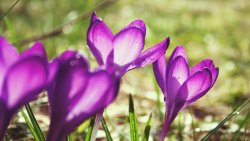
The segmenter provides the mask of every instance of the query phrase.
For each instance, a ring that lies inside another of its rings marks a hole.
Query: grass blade
[[[234,116],[239,114],[239,111],[250,102],[250,98],[248,98],[245,102],[240,105],[234,110],[222,121],[213,129],[209,132],[208,133],[205,137],[200,140],[202,141],[207,141],[217,130],[221,127],[229,120]]]
[[[40,141],[44,141],[45,139],[41,129],[35,117],[29,104],[26,104],[25,107],[27,111],[29,117],[34,128],[34,129],[37,133],[40,140]]]
[[[66,140],[67,141],[72,141],[72,134],[69,134]]]
[[[15,5],[20,1],[18,0],[16,0],[14,4],[10,7],[9,7],[7,11],[0,16],[0,20],[2,20],[10,11],[11,10],[13,9]]]
[[[132,95],[130,93],[129,98],[129,117],[130,129],[130,133],[131,141],[137,141],[139,140],[138,133],[138,129],[137,124],[135,111],[134,106]]]
[[[107,140],[109,141],[113,141],[113,140],[110,133],[105,120],[104,117],[101,119],[101,122],[105,132]]]
[[[21,113],[27,124],[32,134],[36,141],[40,141],[39,136],[38,138],[38,134],[34,129],[29,119],[23,109],[21,109]]]
[[[148,141],[150,133],[151,127],[151,125],[152,113],[151,113],[147,121],[146,126],[144,130],[144,135],[143,133],[142,140],[140,141]]]
[[[86,133],[85,141],[90,141],[92,132],[94,127],[95,121],[96,116],[95,118],[95,116],[91,118],[89,127],[88,128],[87,135]]]
[[[241,122],[239,127],[235,133],[232,140],[233,141],[241,140],[239,138],[240,134],[240,130],[245,126],[243,125],[247,125],[250,121],[250,112],[248,112],[248,114],[246,116]]]

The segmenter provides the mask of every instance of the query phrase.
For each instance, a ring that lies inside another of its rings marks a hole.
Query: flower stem
[[[92,132],[90,141],[95,141],[96,139],[97,134],[99,125],[103,116],[103,114],[104,110],[103,110],[99,113],[97,113],[94,125]]]
[[[169,121],[167,120],[165,120],[163,128],[160,136],[160,140],[158,141],[164,141],[164,139],[168,132],[169,125]]]

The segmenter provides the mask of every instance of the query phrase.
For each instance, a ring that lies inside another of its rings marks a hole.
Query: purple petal
[[[166,77],[166,89],[167,93],[166,98],[167,96],[167,102],[168,102],[170,106],[174,101],[178,91],[182,84],[186,81],[189,76],[189,69],[186,60],[181,56],[179,56],[175,58],[169,66],[169,68],[167,68]]]
[[[91,51],[99,64],[99,65],[106,64],[107,60],[108,57],[113,49],[112,42],[114,36],[111,31],[105,23],[99,19],[96,19],[95,18],[95,16],[91,17],[95,19],[94,23],[93,21],[88,29],[87,38],[87,43]]]
[[[143,67],[154,62],[163,55],[164,55],[168,47],[170,40],[169,36],[168,38],[167,38],[163,41],[156,45],[152,47],[151,47],[141,54],[132,64],[128,69],[129,70],[140,67]]]
[[[212,86],[213,86],[217,79],[219,72],[219,68],[214,68],[216,69],[210,70],[212,74]]]
[[[206,68],[201,71],[196,72],[196,73],[189,78],[181,87],[178,93],[178,98],[176,98],[176,102],[179,101],[185,101],[185,107],[198,99],[206,94],[207,91],[211,88],[212,82],[212,75],[209,69]]]
[[[199,71],[203,70],[204,68],[208,68],[210,70],[212,74],[213,84],[214,84],[217,78],[219,70],[217,69],[219,68],[215,68],[213,61],[210,59],[207,59],[203,60],[199,63],[197,64],[193,67],[192,68],[190,71],[190,75],[192,75]]]
[[[58,58],[59,61],[61,65],[72,66],[76,66],[80,65],[85,67],[88,68],[88,63],[86,59],[80,54],[76,51],[71,50],[67,50],[61,54]]]
[[[66,118],[66,121],[71,122],[76,125],[80,124],[80,123],[99,112],[105,108],[115,99],[116,95],[115,90],[116,92],[116,88],[112,79],[108,73],[104,71],[100,71],[92,74],[91,75],[88,81],[88,83],[85,90],[82,94],[78,95],[75,102],[71,103],[70,107],[69,112]]]
[[[24,51],[20,56],[22,58],[28,57],[31,56],[37,56],[41,57],[45,59],[46,62],[47,60],[47,55],[43,45],[39,42],[36,42],[32,47]]]
[[[8,71],[4,80],[2,95],[7,102],[7,107],[10,109],[16,110],[18,107],[30,101],[44,89],[45,89],[46,84],[47,80],[47,65],[43,58],[36,56],[32,56],[34,57],[25,58],[20,60],[14,64],[12,66]],[[14,86],[15,88],[12,87]]]
[[[5,74],[5,73],[7,69],[12,63],[16,61],[19,55],[15,47],[10,44],[9,43],[3,36],[0,36],[0,89],[1,89],[3,81]]]
[[[90,24],[96,21],[98,18],[95,11],[94,13],[93,11],[91,18],[91,23]]]
[[[60,63],[58,58],[56,58],[52,60],[49,64],[48,70],[49,74],[48,76],[48,80],[47,83],[48,81],[48,86],[50,86],[53,82],[57,74],[59,67],[59,63]]]
[[[136,20],[132,22],[128,25],[122,29],[122,31],[132,27],[136,27],[139,28],[143,33],[145,37],[146,34],[146,27],[145,23],[141,20]]]
[[[181,46],[177,46],[171,55],[169,59],[168,64],[172,64],[171,63],[176,57],[181,56],[185,59],[185,60],[188,64],[188,61],[184,47]]]
[[[5,68],[11,64],[18,58],[19,54],[14,46],[13,46],[2,36],[0,36],[0,67],[1,65],[0,70],[2,73],[2,69]]]
[[[158,84],[161,89],[163,93],[165,93],[166,81],[166,59],[165,54],[161,56],[158,60],[153,63],[153,68],[154,74]]]
[[[111,76],[105,71],[99,71],[89,74],[91,73],[86,72],[84,68],[75,67],[73,68],[68,68],[66,72],[62,72],[66,70],[63,68],[57,77],[56,84],[54,91],[50,91],[49,95],[54,95],[54,99],[50,99],[50,103],[52,106],[51,124],[50,127],[47,140],[49,141],[56,140],[63,138],[71,131],[81,124],[83,121],[99,112],[105,108],[109,104],[114,100],[118,91],[119,83],[115,83]],[[64,106],[66,108],[60,108]]]
[[[114,62],[119,65],[122,66],[130,63],[133,61],[140,55],[143,48],[144,47],[145,37],[142,31],[138,28],[134,27],[129,27],[131,28],[127,28],[127,29],[120,32],[116,35],[113,41],[114,53]]]

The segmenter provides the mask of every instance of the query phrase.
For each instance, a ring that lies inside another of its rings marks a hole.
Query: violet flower
[[[35,98],[35,96],[45,89],[47,85],[48,67],[47,59],[45,51],[41,43],[37,42],[29,49],[19,55],[16,49],[2,36],[0,36],[0,96],[0,140],[2,140],[7,129],[9,123],[12,117],[17,111],[22,106]]]
[[[89,72],[88,62],[79,54],[75,51],[65,51],[62,55],[56,58],[52,61],[50,66],[50,70],[52,77],[50,77],[52,83],[48,90],[50,109],[51,107],[51,121],[47,137],[47,141],[61,141],[65,140],[68,134],[84,121],[98,113],[108,106],[116,97],[118,92],[119,86],[119,80],[115,79],[106,71],[102,70],[98,70],[94,72]]]
[[[153,62],[153,67],[156,79],[164,95],[166,104],[166,115],[163,129],[161,135],[160,140],[163,141],[165,136],[167,135],[168,128],[175,118],[180,110],[186,107],[198,99],[205,95],[214,84],[217,78],[219,70],[214,65],[213,61],[209,59],[205,59],[190,69],[189,70],[188,63],[186,53],[183,47],[180,46],[176,47],[169,60],[167,66],[166,63],[165,55],[164,55],[158,59],[154,64]]]
[[[120,77],[130,70],[136,68],[145,66],[152,63],[165,53],[170,42],[170,38],[168,36],[165,40],[142,53],[144,46],[145,41],[146,29],[144,22],[140,20],[136,20],[131,23],[125,27],[119,32],[115,36],[103,20],[97,17],[95,11],[92,15],[90,26],[88,30],[87,37],[87,43],[92,53],[100,66],[105,66],[107,70],[112,71],[110,72],[115,72],[116,76]]]

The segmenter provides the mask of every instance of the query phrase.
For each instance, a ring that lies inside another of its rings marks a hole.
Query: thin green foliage
[[[133,99],[131,93],[129,96],[129,115],[130,131],[130,135],[131,141],[139,141],[138,132],[138,130],[136,118],[136,114],[135,112]]]
[[[92,132],[94,127],[95,121],[96,116],[95,116],[93,117],[92,117],[90,121],[90,125],[89,125],[87,133],[85,137],[85,141],[90,141]]]
[[[72,134],[69,134],[67,137],[66,141],[72,141]]]
[[[146,127],[145,127],[143,136],[142,137],[141,141],[148,141],[150,133],[151,127],[151,125],[152,113],[151,113],[146,123]]]
[[[9,7],[7,11],[3,13],[0,17],[0,21],[12,10],[19,1],[20,0],[16,0],[14,4],[10,7]]]
[[[108,128],[105,120],[104,117],[102,117],[101,122],[105,132],[107,140],[109,141],[113,141],[112,137],[111,136],[110,132]]]
[[[26,114],[23,109],[21,109],[21,113],[27,124],[32,134],[36,141],[41,141],[38,136],[38,134],[34,129],[31,122],[30,121],[30,120]]]
[[[250,102],[250,98],[247,99],[247,100],[240,105],[234,110],[223,120],[213,129],[209,132],[208,133],[201,141],[208,141],[211,136],[221,127],[234,116],[239,114],[239,111]]]
[[[247,125],[250,121],[250,112],[248,112],[248,114],[246,116],[241,122],[239,127],[235,133],[233,137],[232,141],[237,141],[241,139],[239,139],[240,135],[240,130],[245,126],[243,125]]]
[[[191,107],[189,105],[188,108],[191,118],[191,122],[193,134],[193,141],[196,141],[195,128],[193,117],[193,115],[191,111]]]
[[[45,139],[45,138],[39,125],[36,119],[30,106],[28,102],[25,106],[26,109],[29,117],[33,126],[35,131],[36,131],[37,134],[39,139],[41,140],[39,141],[44,141]]]

